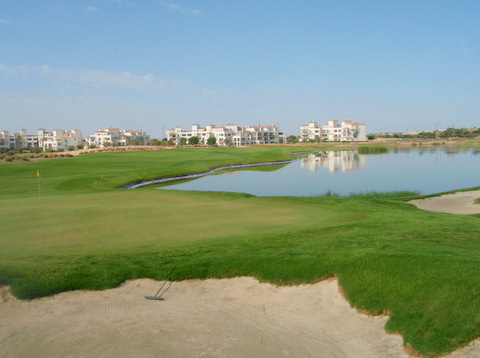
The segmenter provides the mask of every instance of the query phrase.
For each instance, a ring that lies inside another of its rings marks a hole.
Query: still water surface
[[[242,192],[260,196],[305,196],[318,195],[331,192],[343,195],[371,191],[379,191],[410,190],[427,194],[436,193],[456,189],[480,186],[480,152],[474,149],[431,148],[429,149],[393,150],[383,154],[360,154],[356,151],[325,151],[307,155],[277,170],[271,171],[259,171],[255,168],[216,175],[211,175],[198,179],[161,188],[163,189]]]

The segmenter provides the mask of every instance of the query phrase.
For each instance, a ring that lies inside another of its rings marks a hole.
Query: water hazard
[[[436,193],[456,189],[480,186],[480,152],[475,149],[430,148],[428,149],[398,149],[379,154],[362,154],[355,150],[343,151],[322,151],[305,155],[291,163],[268,170],[258,170],[258,167],[247,170],[232,171],[217,175],[209,175],[199,179],[164,187],[161,189],[242,192],[260,196],[306,196],[319,195],[330,192],[342,195],[372,191],[410,190],[427,194]]]

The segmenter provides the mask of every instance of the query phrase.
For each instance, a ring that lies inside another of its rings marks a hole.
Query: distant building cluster
[[[28,148],[32,148],[36,147],[41,148],[45,151],[48,150],[56,151],[61,150],[66,150],[70,147],[76,147],[83,144],[81,130],[77,129],[74,129],[70,131],[65,131],[61,129],[56,129],[50,132],[47,132],[42,128],[37,130],[37,135],[28,135],[26,129],[22,129],[17,133],[10,134],[9,131],[4,130],[0,132],[0,148],[10,148],[10,149],[19,147]]]
[[[306,124],[300,126],[300,141],[307,142],[310,140],[325,141],[367,141],[366,132],[366,124],[361,122],[356,122],[346,119],[339,124],[336,119],[330,119],[325,125],[319,125],[316,121],[312,121]]]
[[[108,146],[142,145],[146,145],[150,143],[150,136],[146,134],[143,130],[130,130],[132,129],[123,130],[116,127],[110,127],[102,128],[100,129],[92,135],[86,137],[85,141],[88,147],[94,145],[101,148]]]
[[[282,143],[286,141],[285,135],[284,131],[279,129],[278,125],[264,126],[257,124],[257,125],[241,127],[234,123],[229,123],[224,126],[206,125],[205,127],[201,127],[197,124],[192,125],[192,130],[184,130],[179,126],[167,130],[167,139],[173,141],[176,145],[181,144],[182,139],[187,142],[192,137],[197,137],[200,144],[208,144],[208,139],[212,137],[215,138],[215,144],[222,146],[228,145],[239,146],[257,144],[269,144]]]
[[[124,130],[114,127],[101,128],[94,134],[83,139],[82,134],[80,129],[74,129],[69,131],[65,131],[61,129],[56,129],[50,132],[46,132],[43,128],[37,130],[37,134],[29,135],[26,129],[22,129],[17,133],[11,133],[6,130],[0,131],[0,148],[12,149],[21,147],[26,148],[40,148],[45,151],[58,151],[89,147],[93,146],[102,148],[106,146],[143,145],[150,143],[150,136],[141,130],[132,130],[130,129]]]
[[[92,147],[103,148],[109,146],[146,145],[151,143],[150,136],[143,130],[122,129],[111,127],[101,128],[95,133],[84,138],[80,129],[75,129],[67,131],[60,129],[56,129],[49,132],[42,128],[37,130],[37,134],[28,134],[25,128],[16,133],[11,133],[6,130],[0,131],[0,149],[27,148],[40,148],[45,151],[59,151]],[[229,123],[223,126],[209,125],[201,127],[197,124],[193,124],[191,130],[182,130],[181,125],[167,130],[167,140],[176,145],[189,144],[213,144],[221,146],[238,146],[286,143],[287,139],[284,131],[274,124],[265,126],[258,124],[241,127],[234,123]],[[330,119],[326,124],[320,125],[313,121],[300,126],[300,137],[290,136],[297,141],[305,142],[314,141],[366,141],[366,123],[356,122],[346,119],[339,124],[336,119]]]

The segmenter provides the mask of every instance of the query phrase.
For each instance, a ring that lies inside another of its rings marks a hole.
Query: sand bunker
[[[164,296],[166,301],[147,301],[143,296],[154,294],[162,283],[146,279],[130,281],[118,288],[104,291],[83,291],[69,292],[28,302],[17,300],[8,293],[5,287],[1,288],[0,305],[0,357],[56,357],[75,356],[90,357],[105,356],[128,357],[134,356],[151,357],[169,356],[176,357],[359,357],[407,357],[403,350],[402,336],[385,334],[384,326],[389,317],[373,317],[359,313],[352,309],[340,293],[336,279],[313,284],[294,287],[277,287],[249,278],[243,277],[234,279],[174,282]],[[451,357],[475,357],[480,355],[480,345],[474,342]]]
[[[475,214],[480,213],[480,204],[475,204],[475,200],[480,197],[480,189],[475,191],[457,192],[453,194],[448,194],[436,197],[412,200],[408,202],[415,205],[419,208],[425,210],[457,214]]]

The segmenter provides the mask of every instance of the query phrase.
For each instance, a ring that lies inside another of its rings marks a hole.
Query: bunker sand
[[[474,190],[476,191],[457,192],[453,194],[448,194],[437,197],[434,197],[422,199],[417,199],[409,201],[420,209],[432,211],[456,214],[475,214],[480,213],[480,205],[475,203],[475,199],[480,198],[480,190]]]
[[[145,300],[144,296],[156,292],[161,282],[144,279],[127,282],[119,288],[102,291],[82,291],[68,292],[28,302],[18,300],[8,293],[6,287],[0,288],[0,337],[0,357],[53,357],[76,356],[88,357],[107,356],[125,357],[130,356],[154,357],[163,356],[188,357],[196,356],[231,357],[259,356],[264,357],[409,357],[403,350],[402,336],[386,333],[384,327],[388,316],[370,316],[356,312],[342,296],[336,280],[327,280],[315,284],[292,287],[277,287],[246,277],[232,279],[173,282],[164,296],[165,301]],[[480,355],[480,346],[475,342],[450,357],[474,357]]]

